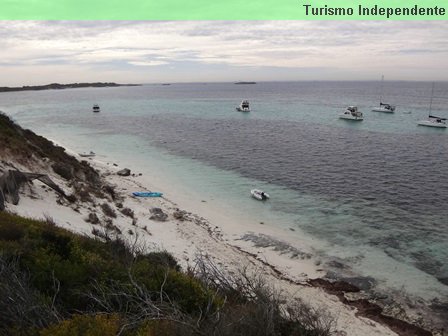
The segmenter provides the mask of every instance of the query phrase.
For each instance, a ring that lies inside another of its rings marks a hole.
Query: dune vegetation
[[[146,248],[139,244],[138,240],[126,242],[118,237],[94,238],[79,235],[57,227],[49,217],[46,221],[31,220],[5,212],[0,212],[0,313],[0,334],[7,335],[231,335],[330,335],[334,322],[329,316],[311,308],[299,301],[288,302],[260,277],[248,275],[242,272],[236,276],[225,275],[205,257],[199,258],[195,266],[183,272],[173,257],[165,251],[146,252]]]

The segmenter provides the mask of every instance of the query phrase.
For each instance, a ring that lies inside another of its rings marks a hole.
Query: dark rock
[[[177,210],[173,213],[173,217],[178,220],[182,220],[181,221],[185,220],[186,213],[187,212],[182,210],[176,209]]]
[[[76,196],[72,194],[70,195],[69,195],[66,197],[69,202],[71,203],[75,203],[77,200]]]
[[[168,217],[168,215],[161,210],[163,209],[157,208],[152,208],[150,211],[152,215],[151,215],[150,219],[152,220],[161,221],[166,221]]]
[[[99,219],[97,215],[94,213],[89,213],[88,217],[86,221],[92,224],[97,224],[99,223]]]
[[[125,168],[117,172],[117,175],[122,176],[130,176],[131,174],[131,170],[127,168]]]
[[[127,208],[124,208],[120,210],[122,214],[131,218],[134,218],[134,211],[132,209],[125,207]]]

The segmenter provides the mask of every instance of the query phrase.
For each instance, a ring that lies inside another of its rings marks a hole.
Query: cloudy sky
[[[448,80],[448,21],[245,21],[233,22],[219,21],[141,22],[105,21],[68,22],[0,21],[0,86],[18,86],[56,82],[65,83],[74,82],[113,81],[123,83],[191,82],[253,80],[378,80],[383,73],[388,80]]]

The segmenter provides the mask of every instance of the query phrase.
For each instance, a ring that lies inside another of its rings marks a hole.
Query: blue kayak
[[[157,192],[134,192],[132,193],[134,196],[141,197],[160,197],[164,194],[163,193]]]

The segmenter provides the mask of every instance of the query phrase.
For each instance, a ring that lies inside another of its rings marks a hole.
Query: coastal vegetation
[[[46,221],[31,220],[5,212],[0,213],[0,334],[5,335],[226,335],[329,335],[333,326],[333,319],[320,311],[314,310],[300,301],[288,302],[260,277],[253,277],[243,272],[238,276],[223,275],[205,256],[199,259],[195,266],[183,273],[173,257],[165,251],[148,252],[137,240],[126,242],[117,235],[113,238],[94,239],[78,235],[57,227],[49,217]]]
[[[0,92],[26,91],[50,90],[70,89],[75,88],[99,87],[108,87],[131,86],[138,86],[141,84],[119,84],[112,82],[97,82],[93,83],[76,83],[64,84],[54,83],[43,85],[33,86],[11,87],[0,87]]]

